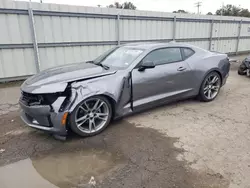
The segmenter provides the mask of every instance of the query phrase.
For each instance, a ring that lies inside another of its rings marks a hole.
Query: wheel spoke
[[[208,90],[208,98],[211,99],[212,92],[210,91],[212,90]]]
[[[89,120],[89,130],[91,134],[92,128],[92,120]]]
[[[96,113],[97,116],[108,116],[108,113]]]
[[[204,89],[204,94],[206,94],[208,92],[209,88],[207,85]]]
[[[107,119],[108,113],[96,113],[97,116],[95,117],[97,118],[101,120],[102,120],[106,121]]]
[[[88,110],[87,110],[81,106],[79,108],[83,110],[84,112],[88,112]]]
[[[76,120],[77,123],[86,119],[87,117],[87,115],[84,116]]]
[[[101,102],[95,110],[97,111],[98,110],[104,105],[104,102]]]
[[[87,103],[85,101],[79,108],[83,110],[84,112],[88,112],[90,109]],[[85,105],[86,108],[84,108]]]
[[[215,83],[218,81],[218,77],[216,76],[214,76],[211,82],[212,83],[214,84]]]
[[[80,127],[89,119],[86,119],[82,121],[82,122],[76,125],[79,127]]]
[[[98,98],[95,104],[92,109],[93,110],[97,109],[98,105],[100,101]]]

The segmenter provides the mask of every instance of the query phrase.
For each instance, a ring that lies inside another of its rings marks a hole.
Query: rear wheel
[[[221,84],[221,80],[220,75],[216,72],[210,72],[205,78],[201,86],[199,94],[199,97],[202,101],[207,102],[214,100],[217,96],[220,90]]]
[[[72,130],[79,135],[84,137],[89,136],[93,136],[100,133],[101,132],[107,127],[110,122],[112,115],[112,110],[111,105],[108,100],[104,97],[100,96],[95,96],[87,99],[81,102],[74,110],[70,117],[70,125]]]

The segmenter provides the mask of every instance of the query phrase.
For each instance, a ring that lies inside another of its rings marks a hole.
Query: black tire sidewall
[[[246,75],[246,73],[244,72],[247,68],[245,64],[243,63],[239,66],[238,70],[238,74],[241,75]]]
[[[70,115],[70,119],[69,117],[70,123],[70,127],[72,131],[80,136],[84,137],[88,137],[96,135],[100,133],[104,130],[106,129],[106,128],[109,124],[111,120],[113,111],[112,108],[112,107],[109,101],[106,97],[100,96],[93,96],[84,100],[78,104]],[[108,116],[108,120],[107,120],[105,125],[99,130],[97,132],[91,133],[85,133],[78,129],[76,124],[75,121],[75,116],[80,105],[81,105],[87,100],[92,98],[94,98],[102,100],[106,103],[109,109],[109,113],[110,112]]]
[[[216,71],[212,71],[214,72],[211,72],[208,74],[207,75],[204,79],[201,85],[199,93],[199,97],[201,101],[208,102],[213,101],[218,95],[219,94],[222,82],[221,77]],[[217,94],[214,98],[210,99],[207,99],[207,98],[204,93],[204,89],[205,83],[208,77],[212,76],[210,75],[214,75],[218,76],[218,77],[220,80],[220,85],[219,90]]]

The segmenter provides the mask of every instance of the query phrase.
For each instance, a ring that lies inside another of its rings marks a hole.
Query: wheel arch
[[[70,108],[69,112],[72,113],[77,106],[78,104],[87,99],[92,97],[99,96],[105,97],[110,103],[112,110],[112,116],[114,116],[117,102],[113,97],[107,94],[94,94],[96,95],[91,95],[81,100],[77,100],[77,102]]]
[[[211,69],[208,71],[206,73],[203,77],[201,81],[199,89],[201,87],[204,80],[207,76],[208,75],[213,72],[215,72],[219,74],[221,80],[221,84],[223,80],[221,71],[219,69],[215,68],[213,69]]]

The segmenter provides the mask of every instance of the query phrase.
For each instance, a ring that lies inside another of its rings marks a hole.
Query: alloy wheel
[[[89,134],[94,133],[98,131],[103,128],[108,120],[108,119],[110,112],[107,103],[103,100],[99,98],[91,98],[86,100],[78,107],[78,108],[75,115],[75,122],[77,127],[81,132]]]
[[[220,87],[221,83],[220,79],[217,74],[210,74],[212,75],[208,76],[205,82],[205,84],[203,90],[205,97],[210,100],[215,98],[219,92]]]

